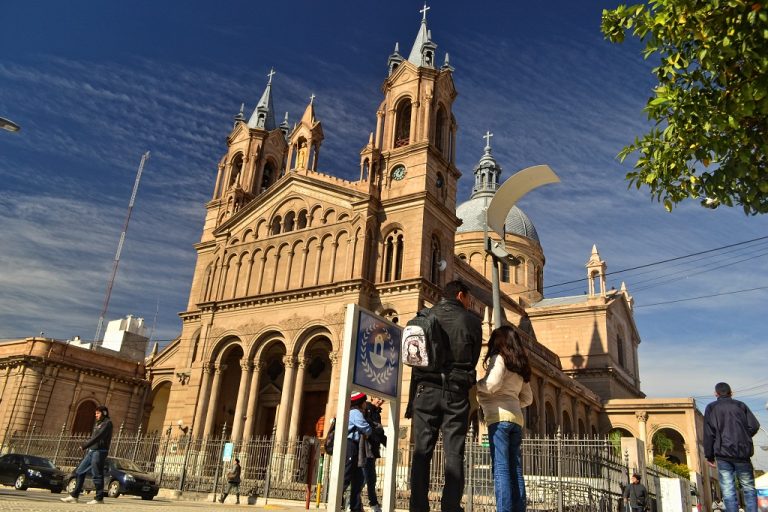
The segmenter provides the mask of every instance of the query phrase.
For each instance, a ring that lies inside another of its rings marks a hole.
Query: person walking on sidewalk
[[[95,491],[95,498],[86,504],[92,505],[97,504],[103,504],[104,492],[104,469],[107,455],[110,447],[113,429],[112,421],[109,417],[109,412],[106,406],[101,405],[96,408],[95,415],[95,424],[90,438],[81,446],[82,450],[86,451],[85,455],[75,471],[76,479],[76,486],[69,496],[60,499],[66,503],[77,503],[84,484],[87,473],[91,473]]]
[[[227,472],[226,476],[228,484],[228,488],[226,492],[222,494],[219,500],[220,503],[224,503],[228,495],[234,493],[236,497],[236,504],[240,504],[240,493],[241,471],[241,467],[239,458],[235,458],[233,467]]]
[[[345,456],[345,464],[344,483],[342,495],[351,485],[349,505],[351,512],[363,512],[361,494],[364,481],[364,469],[365,461],[360,461],[360,445],[365,442],[365,436],[371,434],[372,430],[370,425],[364,417],[362,409],[367,400],[367,394],[360,392],[353,392],[350,397],[350,407],[347,432],[347,448]]]
[[[759,422],[749,408],[742,402],[733,399],[730,386],[723,381],[715,385],[716,401],[706,405],[704,421],[704,446],[705,458],[710,466],[717,468],[722,496],[726,512],[738,512],[739,504],[735,480],[738,479],[743,493],[746,512],[757,512],[757,496],[755,487],[754,472],[751,461],[754,451],[752,438],[760,428]]]
[[[644,485],[640,483],[641,476],[636,473],[631,476],[630,483],[624,489],[623,493],[624,503],[628,506],[627,510],[630,512],[642,512],[648,508],[647,491]]]
[[[365,403],[363,409],[364,418],[368,422],[372,429],[371,435],[366,436],[364,445],[361,445],[361,450],[365,449],[365,458],[364,473],[368,496],[369,504],[372,512],[382,512],[378,499],[376,488],[376,459],[381,458],[381,445],[386,446],[387,439],[381,421],[381,411],[382,399],[374,399]]]

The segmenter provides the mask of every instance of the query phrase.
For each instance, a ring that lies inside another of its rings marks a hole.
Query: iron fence
[[[614,444],[605,437],[574,437],[558,435],[551,437],[530,437],[523,440],[522,453],[528,508],[532,510],[579,512],[621,512],[621,495],[630,471]],[[224,447],[229,441],[225,431],[215,436],[199,438],[181,432],[127,433],[121,428],[113,437],[110,456],[130,459],[144,471],[154,475],[162,488],[210,493],[222,491],[229,466],[222,462]],[[273,435],[257,437],[233,444],[232,454],[242,462],[241,495],[325,502],[331,457],[320,455],[318,439],[309,437],[278,442]],[[466,440],[464,508],[468,512],[491,512],[496,510],[490,452],[486,436],[477,436],[471,430]],[[44,456],[66,471],[75,468],[82,456],[81,446],[88,436],[60,433],[37,433],[33,428],[31,432],[13,435],[7,443],[6,450]],[[396,507],[408,510],[410,468],[414,446],[404,444],[399,447],[396,471]],[[444,450],[440,439],[435,449],[430,472],[430,502],[432,510],[439,510],[444,481]],[[658,477],[676,477],[665,469],[649,464],[646,482],[654,509]],[[383,490],[384,459],[378,459],[377,465],[379,497]]]

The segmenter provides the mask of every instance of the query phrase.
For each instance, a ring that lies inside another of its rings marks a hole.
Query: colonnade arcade
[[[271,332],[264,335],[249,348],[237,335],[223,338],[213,351],[212,356],[202,367],[202,377],[198,404],[193,423],[196,435],[209,436],[220,433],[225,423],[233,441],[259,436],[275,435],[277,442],[306,435],[311,436],[319,435],[330,405],[328,398],[335,393],[332,376],[337,359],[329,334],[324,328],[317,328],[306,334],[291,350],[281,332]]]

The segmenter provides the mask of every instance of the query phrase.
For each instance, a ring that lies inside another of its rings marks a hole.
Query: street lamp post
[[[522,170],[512,176],[501,185],[490,202],[486,210],[485,241],[485,251],[492,259],[493,320],[495,329],[502,326],[501,315],[499,271],[499,263],[506,263],[512,266],[516,265],[520,262],[505,250],[505,226],[506,218],[512,208],[519,199],[532,190],[546,184],[560,182],[559,178],[548,165],[537,165]],[[500,241],[492,240],[489,234],[489,230],[493,231],[500,237]]]

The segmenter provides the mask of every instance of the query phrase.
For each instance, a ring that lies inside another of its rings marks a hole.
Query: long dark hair
[[[494,330],[491,334],[488,344],[488,349],[483,362],[483,367],[487,370],[490,358],[496,355],[500,356],[509,371],[517,373],[523,377],[524,382],[529,382],[531,377],[531,368],[527,352],[519,335],[514,328],[507,326],[503,326]]]

